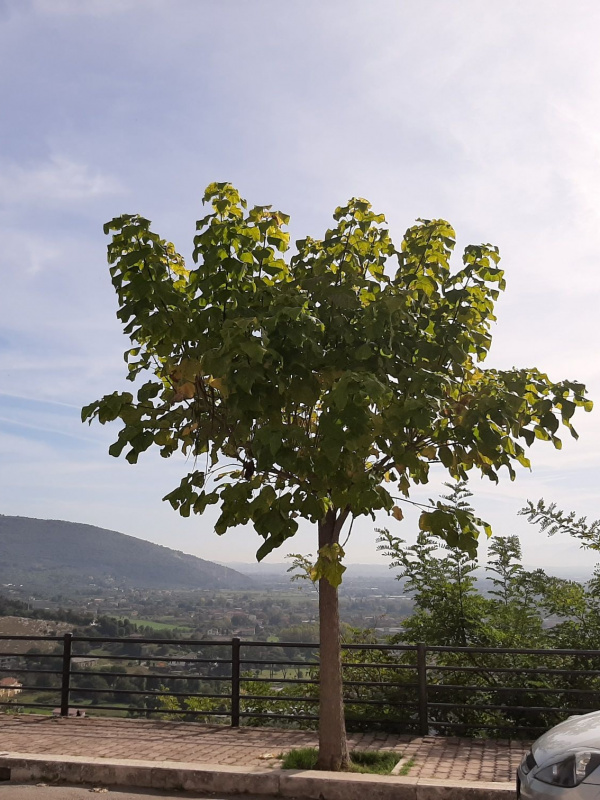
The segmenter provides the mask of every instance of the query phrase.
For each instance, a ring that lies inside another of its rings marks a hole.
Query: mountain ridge
[[[27,517],[0,515],[0,583],[24,584],[37,591],[46,590],[54,582],[57,587],[83,588],[92,585],[148,589],[220,589],[251,588],[254,584],[251,578],[231,568],[123,533],[87,524],[58,520],[46,520]]]

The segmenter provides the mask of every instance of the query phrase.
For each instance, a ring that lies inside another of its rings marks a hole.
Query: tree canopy
[[[503,466],[513,479],[516,465],[530,466],[524,448],[540,438],[561,447],[557,432],[561,423],[574,435],[571,419],[578,405],[590,409],[583,384],[566,380],[555,383],[537,369],[494,370],[481,367],[490,347],[495,301],[505,286],[496,246],[468,245],[459,269],[451,271],[450,257],[455,244],[455,230],[444,220],[420,220],[407,231],[399,249],[394,246],[382,214],[375,214],[366,200],[354,199],[334,212],[334,224],[321,239],[302,238],[289,259],[288,217],[266,205],[249,208],[233,185],[213,183],[204,193],[211,212],[198,221],[191,269],[172,244],[152,232],[149,221],[138,215],[123,215],[108,222],[110,274],[119,299],[118,316],[133,345],[125,353],[130,381],[148,376],[136,393],[114,392],[82,409],[83,420],[121,421],[121,429],[109,453],[135,463],[140,453],[156,445],[164,458],[180,451],[193,458],[193,467],[165,498],[184,516],[220,504],[216,533],[250,522],[264,540],[257,553],[260,560],[296,532],[299,518],[319,523],[330,513],[340,526],[346,519],[383,510],[403,517],[396,500],[409,497],[412,485],[427,483],[431,466],[440,462],[451,477],[464,480],[473,468],[495,482]],[[439,503],[421,514],[420,527],[473,553],[483,523],[469,512]],[[338,551],[322,562],[332,582],[339,582]]]
[[[383,510],[402,520],[399,500],[408,500],[412,486],[427,483],[432,464],[441,464],[452,478],[464,480],[473,469],[495,481],[503,467],[513,479],[516,465],[530,466],[524,450],[538,438],[562,446],[556,434],[561,422],[575,435],[571,419],[578,405],[590,409],[583,384],[567,381],[555,383],[537,369],[492,370],[481,367],[490,347],[495,301],[505,286],[496,246],[468,245],[460,269],[451,270],[450,257],[455,244],[455,230],[444,220],[420,220],[407,231],[399,249],[393,244],[383,215],[374,213],[366,200],[354,198],[334,212],[334,224],[321,239],[307,237],[296,242],[296,251],[289,259],[288,217],[266,205],[249,208],[233,185],[214,183],[207,188],[204,198],[212,210],[197,223],[192,266],[139,215],[125,215],[108,222],[110,274],[119,299],[118,315],[133,346],[125,353],[130,380],[149,376],[136,393],[115,392],[82,409],[82,420],[121,421],[121,429],[109,453],[135,463],[140,453],[156,445],[165,458],[181,451],[193,459],[192,467],[165,499],[185,517],[219,503],[216,533],[250,522],[264,540],[257,553],[259,561],[297,532],[299,518],[318,524],[318,556],[310,575],[319,585],[320,643],[319,768],[340,769],[350,764],[345,732],[337,587],[343,572],[340,533],[346,521]],[[440,501],[421,511],[420,529],[474,555],[480,530],[491,531],[467,506]]]

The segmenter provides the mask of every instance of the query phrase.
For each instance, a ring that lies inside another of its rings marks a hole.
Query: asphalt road
[[[233,800],[241,796],[209,794],[199,794],[184,792],[164,792],[142,789],[124,789],[112,788],[108,789],[90,786],[58,786],[39,784],[22,784],[7,782],[0,784],[0,800],[95,800],[144,800],[171,800]],[[243,795],[243,800],[268,800],[264,795],[260,797],[247,795]]]

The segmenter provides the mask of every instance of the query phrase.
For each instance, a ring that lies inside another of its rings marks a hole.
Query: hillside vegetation
[[[252,588],[253,581],[239,572],[196,557],[120,533],[85,524],[0,515],[0,584],[24,584],[33,592],[57,592],[67,588],[72,591],[95,584],[99,586],[125,586],[129,588],[190,589],[233,589]]]

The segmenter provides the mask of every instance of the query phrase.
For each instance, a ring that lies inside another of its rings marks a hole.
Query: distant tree
[[[404,590],[414,598],[415,612],[403,622],[402,640],[410,642],[424,642],[431,645],[452,645],[457,646],[486,645],[490,643],[487,622],[490,611],[490,601],[477,590],[475,574],[477,563],[469,554],[457,547],[450,547],[441,539],[420,531],[415,545],[407,547],[403,539],[392,536],[386,528],[378,531],[378,549],[391,560],[391,567],[397,570],[397,579],[405,581]],[[469,514],[472,510],[467,501],[471,495],[464,481],[459,481],[455,485],[447,484],[452,493],[443,496],[449,507]]]
[[[115,680],[114,688],[118,691],[114,694],[112,702],[121,703],[131,703],[135,700],[137,696],[135,693],[139,688],[135,681],[128,678],[120,677]]]
[[[562,618],[561,622],[552,628],[552,636],[555,641],[560,639],[562,647],[580,647],[579,641],[585,640],[589,648],[600,647],[600,565],[596,565],[593,577],[585,586],[577,582],[554,577],[549,578],[540,569],[538,581],[539,603],[550,616]],[[541,498],[536,504],[528,500],[526,506],[520,510],[519,514],[526,516],[529,522],[540,527],[541,531],[551,536],[557,533],[565,533],[580,541],[582,549],[600,551],[600,519],[589,522],[585,516],[578,516],[575,511],[564,512],[553,502],[548,504]]]
[[[538,525],[542,532],[546,532],[550,536],[560,533],[566,533],[581,541],[581,547],[594,550],[600,550],[600,518],[588,523],[586,516],[578,517],[575,511],[566,513],[557,507],[556,503],[548,504],[541,498],[535,506],[530,500],[518,513],[526,517],[531,524]]]
[[[303,623],[284,628],[279,632],[281,640],[285,642],[294,642],[313,643],[319,640],[319,629],[317,624],[309,623]],[[297,653],[294,650],[294,655]]]
[[[486,569],[491,587],[488,594],[494,599],[490,608],[490,626],[493,630],[497,645],[510,647],[529,646],[533,647],[540,643],[542,632],[542,621],[538,599],[540,574],[526,571],[521,564],[522,552],[518,536],[496,536],[489,545],[489,559]]]
[[[114,637],[118,636],[119,629],[118,622],[115,618],[103,616],[99,616],[97,621],[98,623],[97,627],[100,634],[109,637]]]
[[[106,691],[109,687],[107,682],[102,676],[96,675],[75,675],[72,680],[72,698],[77,701],[85,700],[97,705],[101,705],[106,702],[106,694],[97,694],[95,690]]]
[[[133,345],[126,353],[130,380],[149,375],[136,394],[117,391],[82,409],[83,420],[121,421],[122,427],[109,452],[135,464],[140,453],[156,445],[165,458],[181,450],[193,459],[194,467],[166,498],[184,517],[220,503],[216,532],[251,522],[264,541],[256,554],[260,560],[296,533],[300,517],[316,524],[318,531],[318,552],[313,575],[318,582],[321,632],[320,767],[338,769],[349,765],[343,711],[337,588],[343,576],[341,530],[356,517],[384,510],[401,520],[397,498],[407,498],[413,485],[427,483],[431,464],[442,464],[452,477],[465,479],[472,468],[496,481],[503,466],[513,478],[515,463],[530,466],[524,448],[537,438],[561,445],[556,435],[561,419],[569,430],[576,406],[587,406],[583,385],[567,381],[553,383],[537,369],[485,370],[480,366],[490,347],[494,302],[504,285],[497,248],[487,245],[467,246],[460,269],[449,269],[455,231],[443,220],[421,220],[407,231],[400,249],[395,248],[384,222],[364,199],[354,199],[334,212],[334,225],[321,240],[308,237],[297,242],[297,253],[286,262],[288,217],[265,206],[248,208],[233,186],[211,183],[203,197],[213,208],[198,224],[193,257],[197,266],[189,270],[173,245],[151,231],[148,219],[127,214],[108,222],[110,272],[120,303],[118,314]],[[441,501],[421,513],[420,528],[474,554],[478,532],[488,528],[469,512],[449,508]]]

